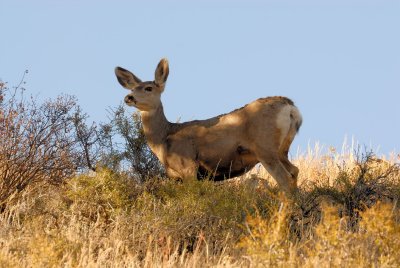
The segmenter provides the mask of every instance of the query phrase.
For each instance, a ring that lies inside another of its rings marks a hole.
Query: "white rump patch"
[[[282,144],[284,140],[287,136],[289,133],[290,128],[291,124],[291,119],[290,115],[292,111],[293,107],[294,106],[288,105],[287,105],[283,107],[279,112],[276,119],[277,128],[279,129],[281,133],[280,140],[280,144]]]

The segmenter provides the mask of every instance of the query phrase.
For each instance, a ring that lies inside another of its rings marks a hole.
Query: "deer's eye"
[[[145,89],[144,87],[145,91],[151,92],[152,91],[152,87],[145,87]]]

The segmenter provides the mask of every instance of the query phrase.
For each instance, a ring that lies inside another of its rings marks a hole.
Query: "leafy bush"
[[[133,181],[126,176],[103,169],[94,174],[85,174],[79,175],[67,181],[65,186],[66,190],[65,195],[69,200],[70,206],[77,206],[82,213],[82,216],[96,220],[99,215],[107,219],[114,217],[122,211],[128,212],[133,204],[133,197],[137,188]]]
[[[179,184],[171,181],[159,181],[149,188],[139,197],[135,203],[135,212],[144,217],[148,234],[161,235],[163,240],[171,236],[173,241],[180,241],[180,246],[184,246],[189,250],[193,250],[200,235],[207,243],[211,252],[216,252],[221,251],[225,241],[235,241],[242,229],[240,224],[244,222],[247,213],[254,213],[257,205],[260,210],[268,210],[267,204],[277,202],[267,192],[253,192],[252,189],[235,185],[223,185],[217,186],[213,181],[200,181],[195,180]],[[150,181],[150,184],[155,183]]]
[[[140,114],[137,112],[132,115],[127,115],[124,107],[122,105],[111,111],[111,119],[109,123],[102,125],[102,133],[100,141],[104,153],[99,164],[113,170],[123,171],[132,178],[139,182],[143,182],[148,178],[164,176],[164,170],[158,159],[150,149],[146,142],[141,120]]]

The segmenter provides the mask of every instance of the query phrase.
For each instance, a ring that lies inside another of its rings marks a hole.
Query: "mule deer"
[[[131,91],[125,98],[125,103],[140,110],[145,135],[149,146],[164,166],[168,177],[182,179],[211,177],[211,179],[218,181],[241,175],[253,168],[257,163],[261,163],[277,182],[280,188],[286,192],[293,192],[297,187],[297,177],[299,170],[288,159],[289,148],[302,123],[302,118],[299,111],[290,99],[283,97],[273,97],[261,98],[229,113],[205,120],[198,120],[182,123],[170,123],[165,117],[160,97],[164,90],[169,72],[169,68],[167,59],[161,59],[155,71],[155,80],[143,82],[132,73],[120,67],[115,67],[115,73],[120,84]]]

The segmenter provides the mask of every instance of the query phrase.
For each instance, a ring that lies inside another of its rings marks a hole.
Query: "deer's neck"
[[[141,114],[144,133],[146,137],[148,145],[162,162],[163,147],[170,125],[170,124],[166,118],[164,113],[162,104],[155,110],[153,111],[142,111]]]

